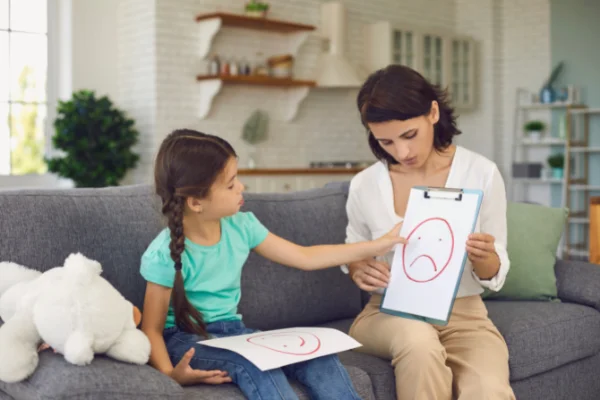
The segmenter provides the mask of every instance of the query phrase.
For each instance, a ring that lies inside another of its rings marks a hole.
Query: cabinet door
[[[431,83],[444,86],[447,79],[444,72],[444,39],[442,36],[433,34],[424,34],[422,37],[422,63],[421,67],[423,76],[431,82]]]
[[[470,39],[458,38],[451,38],[451,66],[452,82],[450,90],[453,103],[458,107],[465,108],[472,107],[474,103],[474,81],[475,77],[474,70],[474,65],[475,61],[474,54],[474,41]]]
[[[395,64],[405,65],[412,68],[416,68],[415,57],[415,47],[416,49],[415,39],[416,35],[412,31],[408,30],[394,29],[393,34],[392,61]]]

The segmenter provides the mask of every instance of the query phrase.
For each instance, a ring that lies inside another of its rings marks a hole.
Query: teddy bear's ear
[[[73,253],[67,257],[64,264],[64,268],[66,273],[65,277],[68,277],[76,280],[82,282],[88,281],[94,277],[100,275],[102,272],[102,268],[100,263],[94,260],[89,259],[80,253]]]

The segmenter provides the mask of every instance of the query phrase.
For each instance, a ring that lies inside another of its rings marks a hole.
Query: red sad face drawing
[[[305,332],[294,332],[291,331],[287,332],[258,334],[247,339],[247,342],[279,353],[300,356],[315,354],[321,347],[321,341],[316,335]]]
[[[445,219],[436,217],[427,219],[418,224],[410,233],[407,238],[407,244],[403,247],[402,259],[403,269],[408,279],[415,282],[422,283],[430,282],[440,276],[449,264],[454,250],[454,234],[450,225]]]

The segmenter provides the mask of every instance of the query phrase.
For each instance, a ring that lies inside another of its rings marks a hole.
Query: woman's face
[[[368,125],[371,132],[382,148],[401,165],[407,168],[414,169],[421,168],[433,150],[434,134],[434,125],[439,121],[439,111],[437,102],[433,101],[430,114],[402,121],[396,120],[378,123],[369,123]]]

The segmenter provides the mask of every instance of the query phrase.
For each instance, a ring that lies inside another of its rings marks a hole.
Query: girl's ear
[[[202,200],[199,199],[194,197],[188,197],[187,200],[187,205],[189,209],[193,212],[197,213],[201,213],[203,210],[203,204]]]

